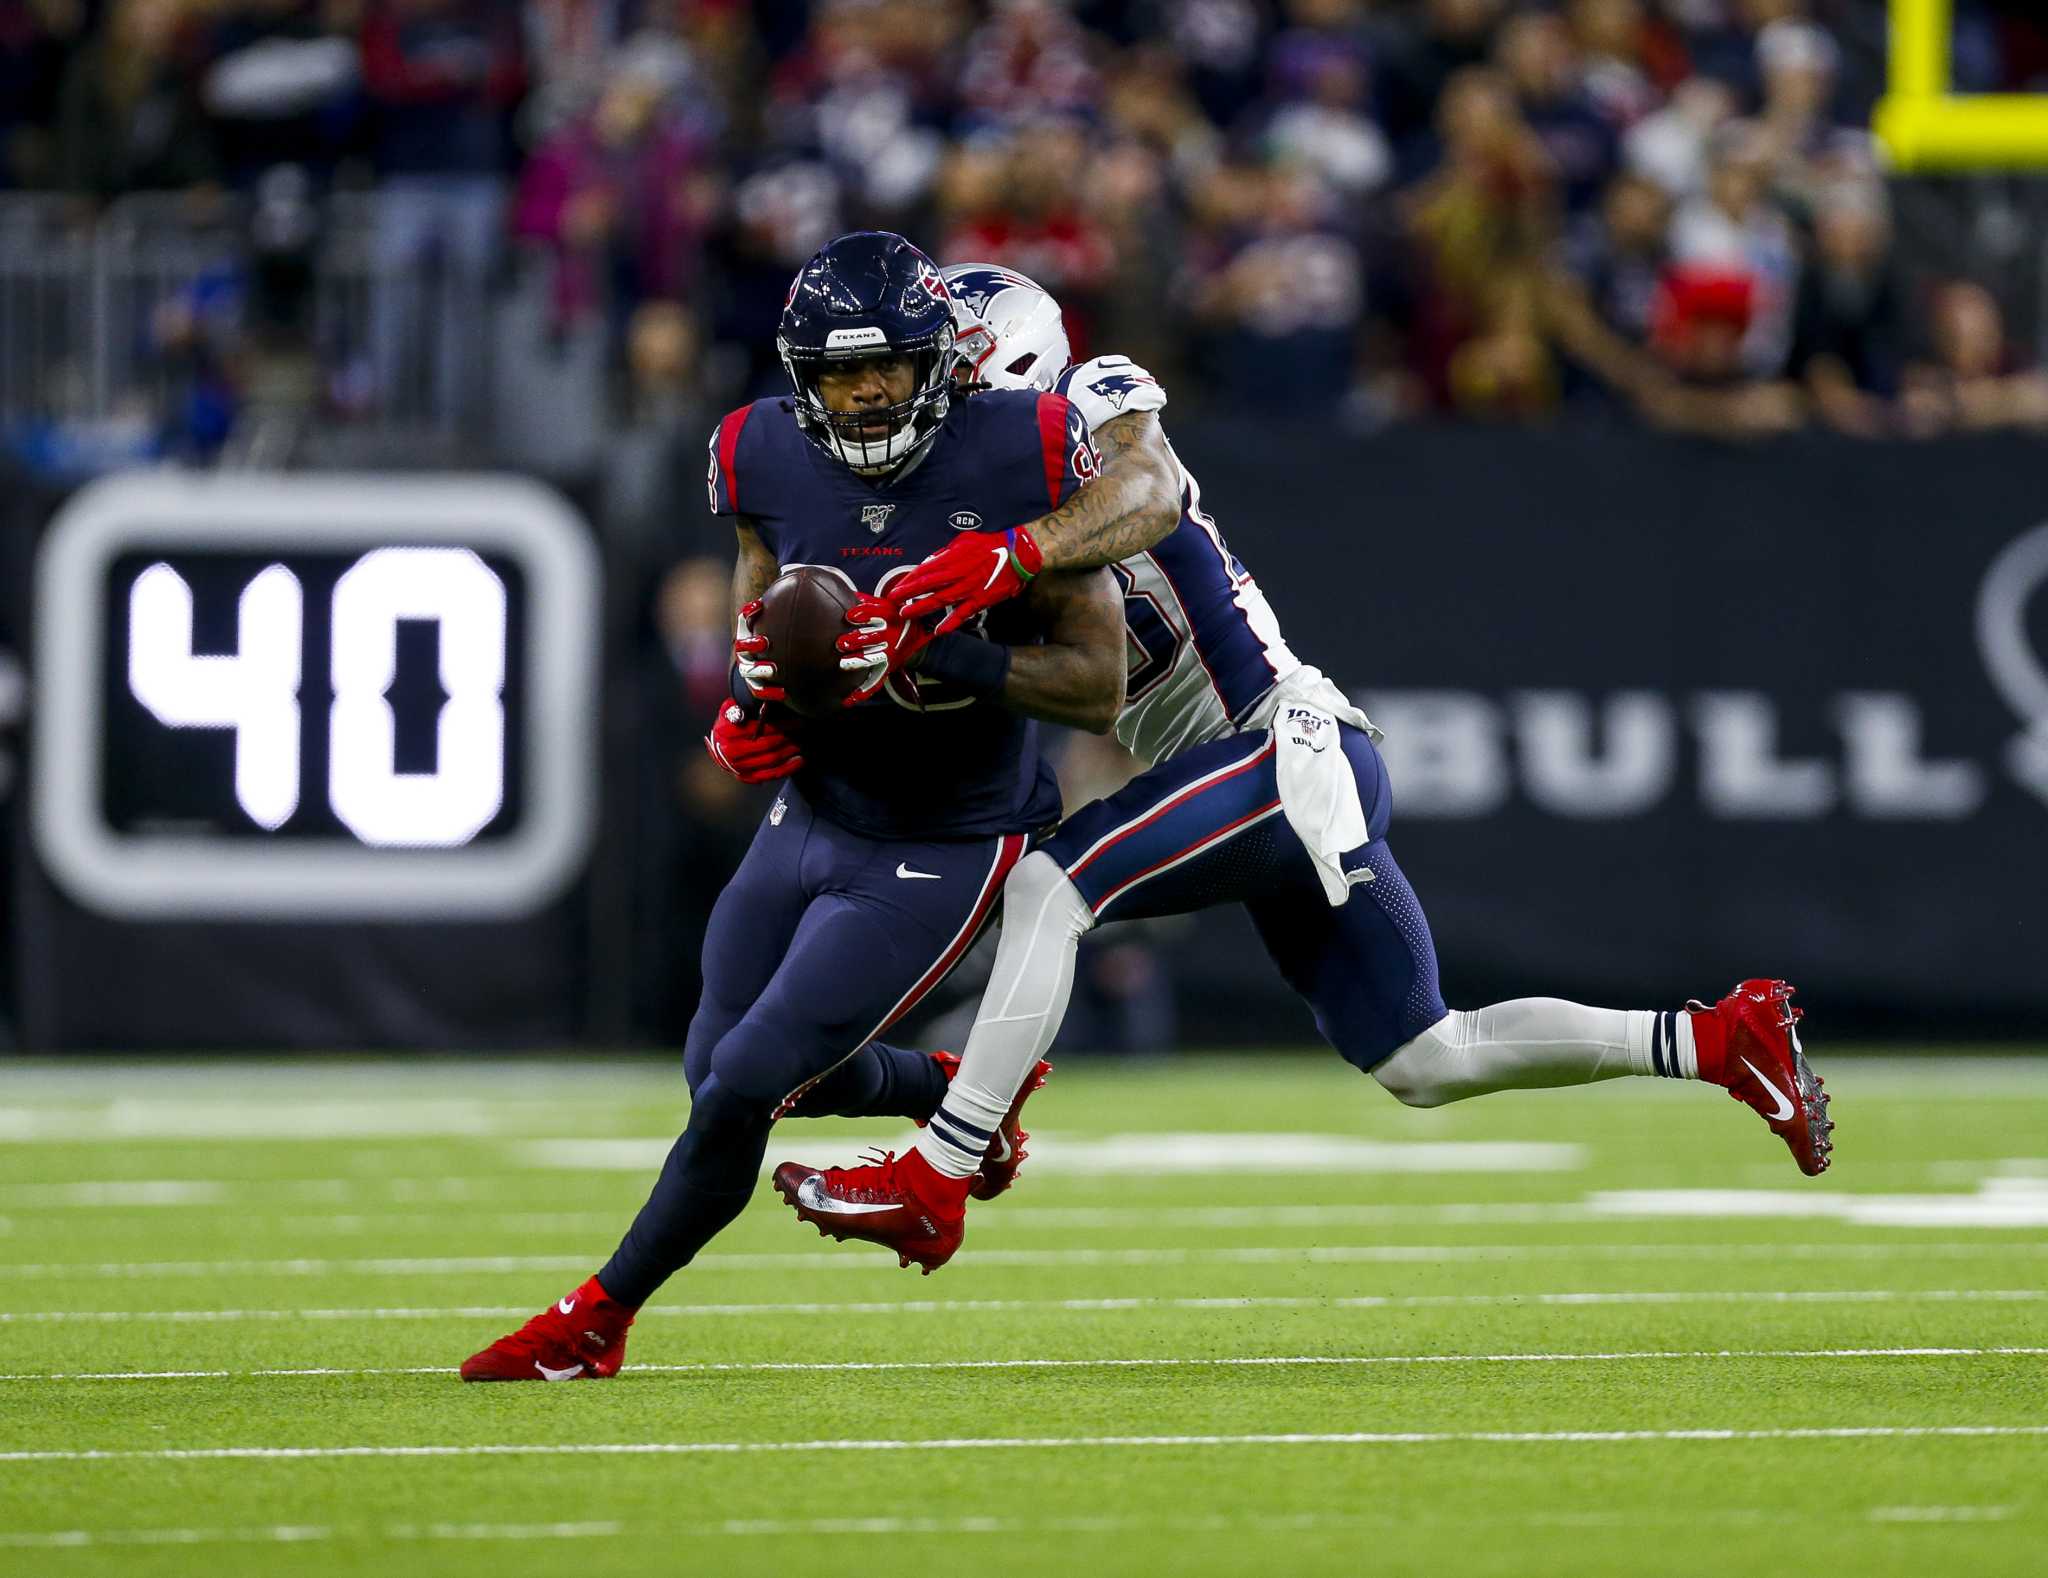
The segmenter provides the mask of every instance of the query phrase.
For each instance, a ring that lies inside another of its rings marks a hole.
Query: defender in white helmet
[[[852,1169],[780,1165],[774,1182],[801,1218],[836,1236],[880,1242],[930,1272],[959,1247],[968,1195],[985,1199],[1009,1186],[1022,1156],[1017,1106],[1047,1071],[1043,1060],[1066,1010],[1079,938],[1098,924],[1244,903],[1282,975],[1310,1004],[1324,1037],[1405,1103],[1427,1107],[1495,1090],[1573,1084],[1633,1073],[1712,1082],[1758,1111],[1808,1175],[1824,1170],[1832,1151],[1826,1093],[1804,1060],[1787,982],[1747,980],[1717,1004],[1666,1011],[1604,1010],[1544,997],[1463,1012],[1445,1009],[1427,919],[1386,843],[1392,797],[1375,730],[1337,687],[1293,655],[1257,582],[1230,551],[1158,424],[1166,392],[1141,366],[1112,355],[1072,367],[1057,302],[1022,274],[989,264],[944,269],[969,387],[1034,388],[1062,395],[1087,417],[1102,458],[1093,484],[1041,520],[1000,531],[968,530],[891,587],[903,614],[955,630],[1047,569],[1110,565],[1124,589],[1130,670],[1118,737],[1151,766],[1116,794],[1082,808],[1007,877],[997,962],[956,1075],[913,1152]]]

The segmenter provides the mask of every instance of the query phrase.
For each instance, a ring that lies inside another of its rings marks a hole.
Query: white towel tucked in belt
[[[1369,841],[1368,827],[1350,762],[1340,743],[1338,719],[1329,712],[1304,703],[1283,703],[1272,724],[1276,745],[1276,779],[1283,812],[1310,857],[1330,905],[1339,907],[1347,901],[1351,883],[1373,880],[1369,867],[1346,873],[1341,856]]]

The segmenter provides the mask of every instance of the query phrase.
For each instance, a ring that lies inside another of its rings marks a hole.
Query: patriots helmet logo
[[[949,288],[954,299],[962,303],[977,317],[984,316],[991,301],[998,293],[1013,288],[1035,289],[1031,281],[1015,272],[994,266],[958,269]]]
[[[898,506],[893,503],[876,503],[863,506],[861,513],[861,521],[873,534],[880,535],[887,527],[890,517]]]

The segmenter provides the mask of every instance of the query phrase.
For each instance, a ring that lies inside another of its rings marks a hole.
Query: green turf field
[[[659,1063],[0,1064],[0,1574],[821,1574],[950,1566],[1025,1574],[1672,1573],[2040,1574],[2048,1559],[2048,1061],[1846,1060],[1814,1046],[1840,1121],[1835,1171],[1808,1182],[1755,1117],[1711,1090],[1646,1079],[1410,1112],[1326,1055],[1064,1067],[1033,1104],[1034,1156],[1013,1196],[974,1210],[963,1254],[929,1281],[799,1229],[769,1193],[641,1318],[620,1380],[463,1388],[452,1366],[602,1262],[680,1120],[681,1079]],[[887,1127],[785,1124],[769,1159],[835,1160]]]

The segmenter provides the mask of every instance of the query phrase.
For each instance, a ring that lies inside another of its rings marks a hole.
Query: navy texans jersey
[[[1095,473],[1097,459],[1085,421],[1067,399],[1052,393],[1009,391],[955,401],[935,441],[918,461],[877,484],[832,459],[799,431],[788,398],[763,399],[727,415],[712,436],[708,482],[712,514],[747,517],[784,570],[805,564],[829,569],[863,592],[880,592],[963,530],[1001,530],[1033,521],[1065,501]],[[806,765],[795,782],[812,808],[852,831],[879,839],[967,837],[1038,831],[1057,821],[1062,807],[1053,771],[1040,752],[1037,724],[1001,706],[927,679],[913,687],[894,676],[878,696],[833,718],[803,720],[800,727]],[[1007,645],[1031,644],[1040,636],[1022,603],[990,610],[981,633]]]
[[[1124,596],[1129,664],[1126,701],[1115,730],[1122,744],[1145,763],[1163,762],[1194,746],[1269,723],[1275,686],[1302,666],[1282,637],[1276,615],[1252,575],[1232,552],[1201,503],[1200,487],[1177,457],[1183,508],[1174,530],[1158,544],[1112,567]],[[1053,386],[1081,411],[1092,430],[1120,415],[1164,408],[1166,391],[1144,368],[1121,356],[1104,356],[1067,369]]]

